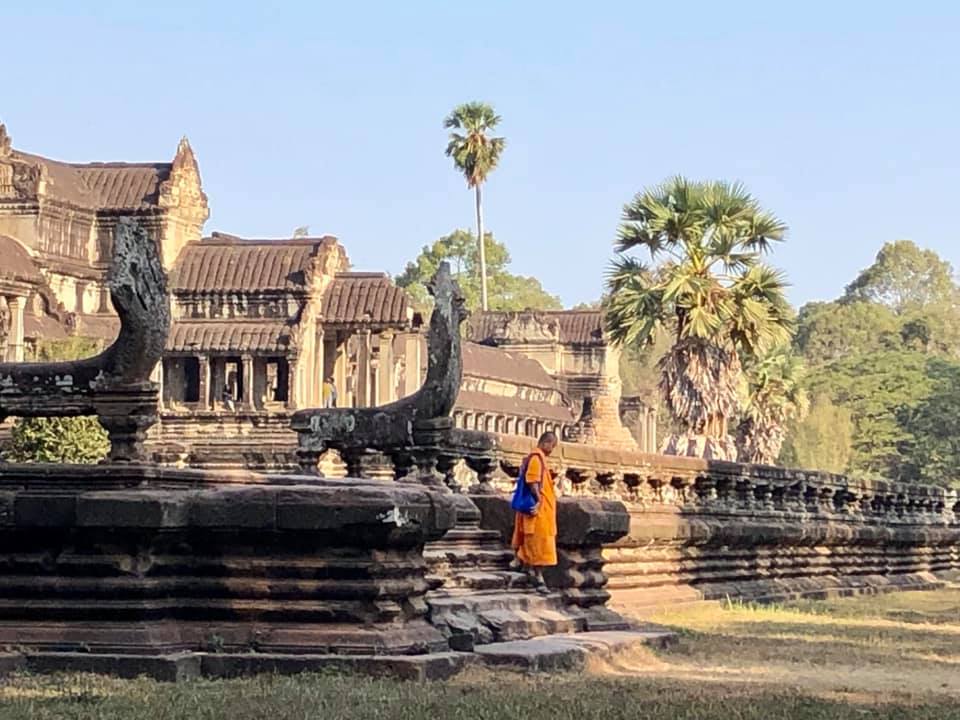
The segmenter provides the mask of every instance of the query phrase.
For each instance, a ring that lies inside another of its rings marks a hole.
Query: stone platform
[[[548,672],[580,670],[592,659],[610,660],[619,654],[640,648],[664,649],[676,641],[676,634],[658,629],[648,629],[640,631],[619,631],[552,635],[526,640],[495,643],[479,647],[473,652],[439,652],[420,655],[391,655],[367,656],[265,653],[232,653],[186,652],[163,655],[136,655],[63,652],[15,653],[0,654],[0,676],[14,672],[90,672],[124,678],[144,676],[161,681],[174,682],[198,678],[227,678],[266,673],[286,675],[313,672],[330,671],[417,681],[448,679],[467,669],[477,667],[507,668],[529,672]]]
[[[179,653],[259,653],[349,655],[419,655],[448,650],[446,638],[427,621],[424,543],[440,538],[456,521],[451,501],[418,485],[365,480],[335,481],[298,476],[261,478],[260,484],[219,484],[217,475],[124,465],[83,468],[0,465],[0,647],[23,649],[29,654],[78,653],[93,667],[109,655],[165,657]]]

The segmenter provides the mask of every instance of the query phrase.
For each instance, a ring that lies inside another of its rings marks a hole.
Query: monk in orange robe
[[[543,593],[548,592],[542,573],[544,567],[556,566],[557,562],[556,540],[557,530],[557,508],[554,481],[547,463],[547,458],[557,446],[559,440],[554,432],[547,432],[539,439],[537,449],[527,458],[524,479],[528,484],[537,502],[532,514],[516,513],[512,545],[519,562],[532,576],[538,591]]]

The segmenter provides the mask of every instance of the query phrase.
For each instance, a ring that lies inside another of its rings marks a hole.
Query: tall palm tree
[[[777,218],[764,210],[741,185],[722,182],[694,182],[678,177],[662,185],[642,191],[624,209],[614,262],[608,279],[609,300],[606,307],[606,324],[612,340],[619,345],[641,346],[650,344],[662,328],[673,335],[673,345],[659,363],[661,393],[681,432],[668,437],[663,452],[720,459],[736,459],[736,444],[728,434],[728,422],[738,415],[742,357],[751,358],[790,338],[791,311],[784,295],[785,282],[781,273],[759,262],[774,241],[782,241],[787,227]],[[648,265],[627,253],[637,249],[647,250],[654,264]]]
[[[463,173],[469,188],[475,188],[481,283],[481,306],[484,311],[488,310],[488,299],[485,242],[483,227],[481,188],[488,176],[496,167],[506,143],[505,137],[488,137],[501,120],[490,105],[480,102],[470,102],[456,107],[444,121],[444,127],[451,130],[445,155],[452,158],[456,169]]]
[[[779,456],[791,421],[802,421],[809,410],[809,398],[802,384],[805,368],[801,359],[791,353],[789,346],[775,347],[764,356],[748,364],[745,370],[747,396],[742,417],[737,429],[738,458],[741,462],[765,464],[774,464]]]

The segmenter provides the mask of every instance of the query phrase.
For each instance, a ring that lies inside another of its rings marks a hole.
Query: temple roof
[[[133,210],[156,206],[158,202],[160,185],[169,178],[173,163],[67,163],[19,151],[12,151],[13,159],[41,165],[45,168],[47,179],[46,194],[76,205],[101,210]]]
[[[122,163],[93,163],[82,165],[73,165],[90,189],[99,197],[99,207],[105,209],[129,209],[156,206],[159,200],[160,185],[169,178],[172,166],[170,163],[148,163],[144,164]]]
[[[515,385],[521,385],[544,389],[557,390],[557,383],[539,362],[518,353],[513,353],[496,348],[482,345],[472,342],[464,342],[462,346],[463,368],[465,375],[485,379],[496,380]]]
[[[550,403],[491,394],[480,392],[461,390],[458,396],[455,406],[455,411],[480,412],[493,415],[514,415],[573,424],[577,419],[568,405],[555,405]]]
[[[476,342],[487,344],[497,344],[513,342],[558,342],[565,345],[599,345],[604,343],[602,311],[572,311],[479,312],[471,317],[469,328],[470,338]]]
[[[337,244],[337,239],[330,236],[279,240],[257,239],[245,239],[215,232],[211,237],[186,245],[179,255],[171,273],[171,286],[175,293],[240,292],[274,292],[305,291],[309,282],[312,262],[324,249]]]
[[[0,280],[29,283],[38,283],[43,281],[39,270],[27,250],[19,242],[12,238],[4,235],[0,235],[0,272]]]
[[[170,352],[261,352],[284,353],[291,349],[293,344],[292,335],[293,329],[290,324],[282,320],[260,320],[233,319],[229,320],[177,320],[172,323],[170,335],[167,342],[166,350]]]
[[[324,324],[367,325],[377,325],[403,328],[408,324],[410,315],[409,299],[405,291],[393,284],[388,275],[381,273],[338,273],[326,291],[323,301],[322,310]]]

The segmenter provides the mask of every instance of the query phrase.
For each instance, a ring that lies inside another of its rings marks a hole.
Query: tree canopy
[[[817,396],[810,418],[794,427],[784,449],[782,461],[905,481],[949,484],[956,481],[960,464],[960,446],[955,419],[960,417],[960,307],[950,265],[931,252],[906,241],[886,244],[871,267],[861,273],[838,301],[809,304],[800,310],[794,346],[811,368],[806,386]],[[839,413],[850,413],[849,453],[844,454],[835,447],[846,434],[842,429],[831,435],[826,419]],[[846,456],[844,467],[837,465]]]
[[[762,207],[741,185],[722,182],[695,182],[679,177],[640,192],[625,206],[607,289],[606,326],[614,343],[637,348],[654,342],[660,332],[667,332],[674,341],[659,363],[661,392],[683,435],[668,442],[667,450],[686,454],[693,443],[699,455],[733,459],[737,452],[727,433],[727,423],[738,415],[741,358],[751,358],[789,340],[792,311],[784,295],[784,277],[760,261],[763,254],[784,237],[786,225]],[[629,253],[642,250],[649,254],[649,264]]]
[[[468,309],[477,311],[481,306],[478,266],[479,258],[479,246],[474,235],[466,230],[457,230],[422,248],[421,253],[407,265],[403,273],[396,278],[397,285],[406,288],[420,309],[429,308],[432,304],[426,285],[443,260],[448,262],[464,293]],[[507,248],[489,233],[485,237],[489,294],[489,309],[507,311],[561,309],[562,304],[559,298],[548,293],[537,278],[516,275],[509,272],[511,258]]]
[[[957,289],[953,280],[953,270],[950,263],[941,259],[934,251],[921,249],[910,240],[900,240],[885,244],[877,255],[874,263],[862,272],[846,289],[844,299],[848,301],[866,301],[886,306],[897,314],[903,314],[909,310],[934,304],[947,302],[956,303]]]

